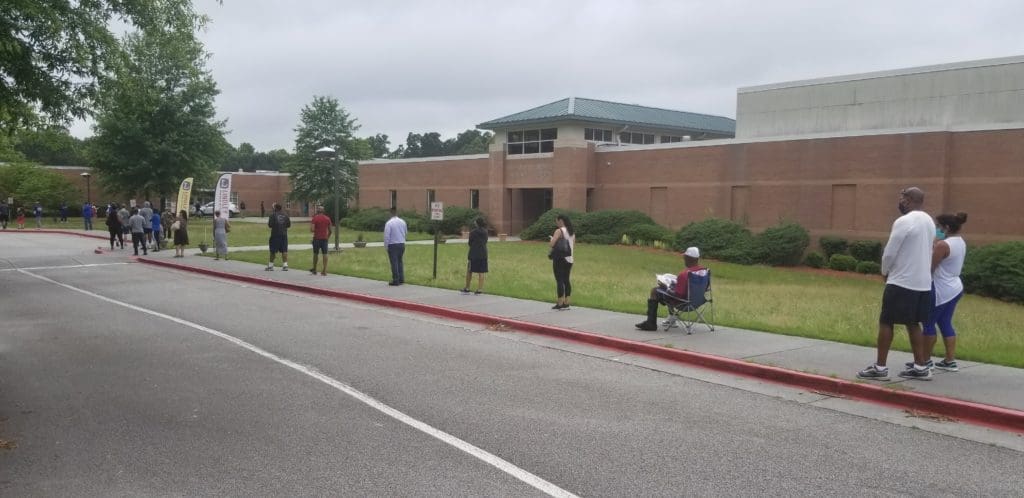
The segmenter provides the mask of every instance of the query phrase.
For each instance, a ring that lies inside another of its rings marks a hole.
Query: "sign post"
[[[431,214],[431,219],[434,223],[434,238],[433,261],[433,279],[436,280],[437,274],[437,255],[439,239],[439,225],[438,221],[443,221],[443,202],[430,202]]]

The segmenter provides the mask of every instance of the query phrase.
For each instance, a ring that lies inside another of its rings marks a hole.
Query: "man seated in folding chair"
[[[704,293],[710,285],[710,271],[699,264],[700,253],[698,247],[688,247],[683,255],[686,268],[678,275],[674,286],[668,286],[659,280],[657,287],[652,288],[647,303],[647,320],[636,324],[637,329],[648,331],[658,330],[657,317],[659,304],[665,304],[669,309],[669,319],[667,323],[666,330],[675,324],[677,320],[681,319],[689,332],[694,322],[680,318],[681,314],[692,312],[697,315],[694,320],[706,323],[700,309],[705,303],[705,297]],[[690,296],[691,288],[693,288],[694,296]]]

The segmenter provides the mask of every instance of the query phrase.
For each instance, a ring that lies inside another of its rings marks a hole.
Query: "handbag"
[[[555,243],[548,255],[549,259],[555,260],[557,258],[562,258],[571,256],[571,247],[567,238],[562,235]]]

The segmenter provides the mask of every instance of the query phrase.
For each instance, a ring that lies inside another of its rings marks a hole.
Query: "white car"
[[[200,207],[201,214],[205,216],[209,216],[213,215],[214,211],[214,202],[210,202]],[[230,216],[236,216],[240,214],[238,208],[235,203],[231,202],[229,205],[229,212]]]

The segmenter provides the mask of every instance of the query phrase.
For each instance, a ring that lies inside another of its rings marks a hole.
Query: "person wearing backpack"
[[[558,310],[566,310],[570,309],[571,288],[570,276],[574,260],[575,232],[571,220],[564,213],[556,216],[556,223],[558,227],[550,238],[551,252],[549,256],[552,261],[557,293],[557,302],[551,309]]]

